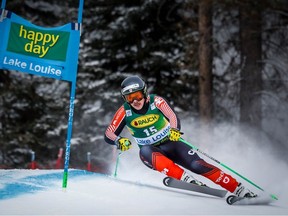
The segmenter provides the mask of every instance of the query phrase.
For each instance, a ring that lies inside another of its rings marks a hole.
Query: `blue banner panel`
[[[10,70],[14,70],[61,80],[76,82],[78,60],[78,56],[80,40],[80,24],[76,23],[69,23],[60,27],[46,28],[37,26],[9,11],[1,9],[2,18],[0,22],[0,68]]]

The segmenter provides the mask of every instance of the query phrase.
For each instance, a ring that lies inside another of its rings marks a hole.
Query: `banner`
[[[2,21],[0,21],[0,68],[10,70],[16,70],[20,72],[24,72],[36,75],[48,77],[61,80],[71,81],[76,81],[78,60],[78,55],[80,39],[80,24],[76,23],[69,23],[63,26],[51,28],[45,28],[37,26],[9,11],[1,9]]]
[[[7,10],[5,10],[6,0],[1,0],[0,19],[0,69],[14,70],[27,73],[71,82],[70,89],[70,101],[68,122],[64,168],[62,187],[65,190],[67,186],[70,151],[74,111],[74,106],[76,87],[76,83],[78,59],[78,55],[80,42],[82,15],[84,0],[79,0],[78,17],[78,23],[69,23],[63,26],[50,28],[46,28],[35,25],[11,12]]]

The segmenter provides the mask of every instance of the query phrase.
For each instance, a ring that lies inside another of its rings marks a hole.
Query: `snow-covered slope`
[[[239,131],[229,127],[228,133],[224,133],[226,127],[218,126],[213,139],[209,142],[199,142],[201,150],[216,158],[270,193],[278,195],[279,200],[266,205],[229,206],[224,199],[214,197],[197,193],[172,190],[162,185],[163,174],[149,169],[140,161],[138,154],[138,147],[133,144],[132,149],[121,154],[117,171],[117,177],[77,170],[69,169],[68,186],[65,193],[62,189],[63,170],[0,170],[0,215],[103,215],[222,215],[288,215],[288,172],[287,159],[281,157],[275,153],[271,147],[258,138],[253,140]],[[184,136],[193,138],[192,142],[196,142],[197,128],[184,127]],[[253,186],[234,174],[230,173],[256,193],[261,192]],[[195,174],[194,176],[209,185],[217,188],[218,186]],[[117,167],[112,163],[112,171]],[[209,162],[214,162],[200,155]],[[218,168],[223,168],[217,163]]]
[[[252,215],[256,214],[279,215],[288,215],[287,196],[281,196],[279,201],[268,205],[238,206],[230,206],[226,204],[225,199],[216,198],[211,196],[187,192],[178,192],[174,190],[169,190],[162,185],[161,180],[161,174],[157,174],[149,181],[150,176],[143,178],[143,181],[136,182],[131,179],[119,179],[99,174],[86,172],[81,170],[70,170],[67,190],[64,192],[61,187],[62,175],[62,171],[56,170],[0,170],[1,181],[0,188],[0,214],[3,215],[65,215],[112,215],[116,214],[127,215],[197,215],[201,214],[210,215]]]

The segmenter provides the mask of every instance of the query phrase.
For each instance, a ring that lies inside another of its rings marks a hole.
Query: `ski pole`
[[[123,153],[120,151],[117,156],[115,168],[114,173],[114,177],[117,177],[118,167],[119,165],[120,155]]]
[[[180,137],[180,141],[181,141],[191,147],[196,151],[207,157],[220,165],[237,175],[254,186],[262,191],[264,191],[265,190],[248,179],[232,169],[226,165],[222,163],[213,157],[202,151],[198,148],[190,143],[181,138]],[[270,194],[270,197],[275,200],[278,200],[277,196],[272,194]]]

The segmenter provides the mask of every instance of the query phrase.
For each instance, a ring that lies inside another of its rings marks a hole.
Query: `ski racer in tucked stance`
[[[156,95],[147,93],[147,87],[144,81],[139,76],[131,76],[123,80],[121,87],[121,93],[125,102],[116,112],[112,120],[105,133],[105,141],[110,144],[115,145],[122,151],[130,150],[131,146],[131,141],[127,138],[119,136],[125,126],[126,126],[140,148],[140,158],[145,165],[166,175],[173,178],[201,186],[207,186],[184,171],[184,168],[207,178],[234,194],[240,197],[255,197],[256,195],[245,187],[234,178],[213,165],[206,162],[186,144],[179,140],[182,134],[179,120],[175,113],[165,99]]]

